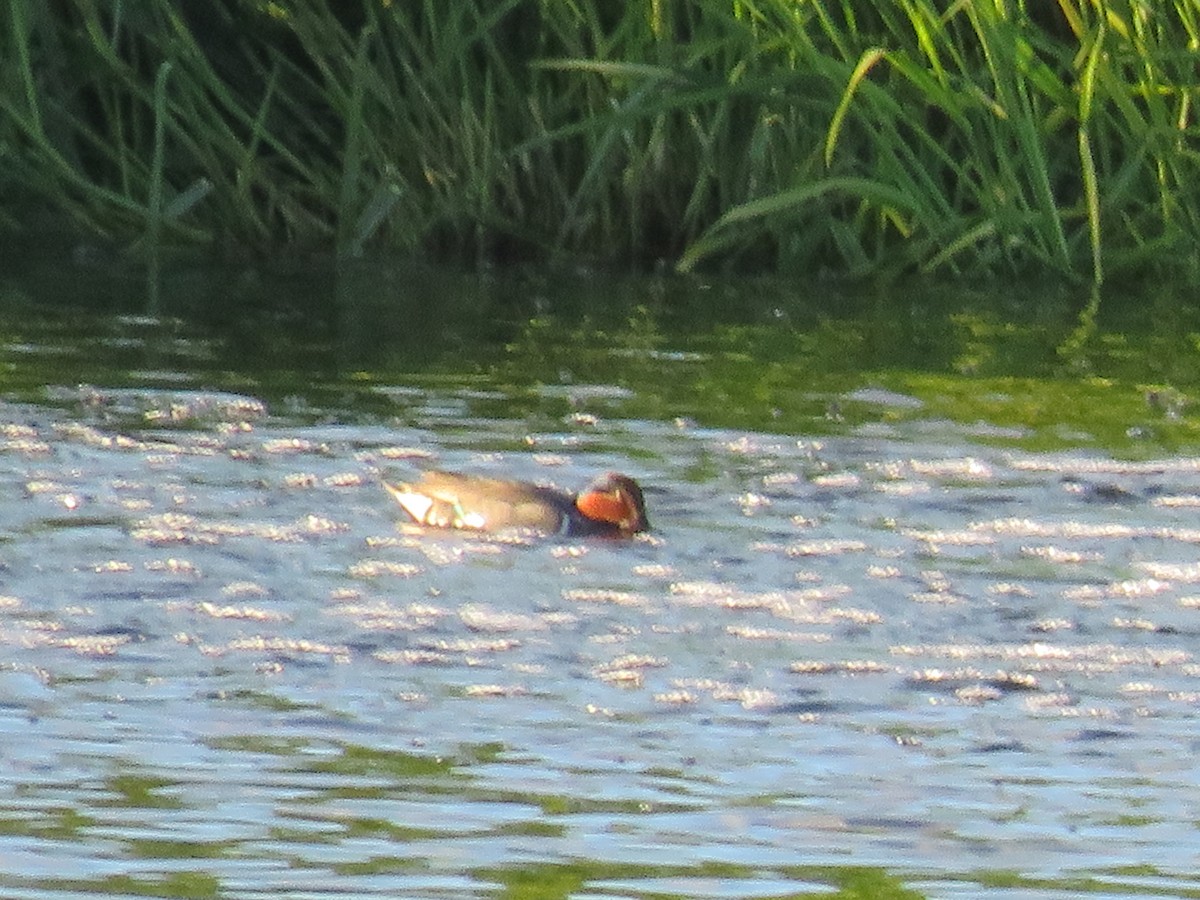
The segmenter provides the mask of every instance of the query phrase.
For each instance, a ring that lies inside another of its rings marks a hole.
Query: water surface
[[[428,314],[422,343],[393,318],[368,324],[343,312],[326,319],[261,313],[257,330],[191,317],[48,309],[35,292],[4,318],[9,388],[0,408],[0,886],[6,896],[602,896],[822,896],[834,891],[939,897],[1190,896],[1195,894],[1200,605],[1200,447],[1189,449],[1186,393],[1146,397],[1154,382],[1057,370],[1027,381],[939,362],[831,372],[802,386],[804,355],[839,333],[830,320],[769,305],[690,332],[671,330],[654,286],[629,284],[622,315],[556,314],[552,298],[492,304],[509,287],[464,291],[488,316],[489,340],[469,345],[456,322],[474,321],[467,301]],[[582,486],[598,469],[622,469],[645,485],[654,532],[625,543],[416,532],[401,526],[378,478],[434,466]],[[1092,390],[1114,400],[1089,432],[1072,400]],[[1024,424],[1007,413],[1049,403]],[[949,415],[974,390],[974,415]]]

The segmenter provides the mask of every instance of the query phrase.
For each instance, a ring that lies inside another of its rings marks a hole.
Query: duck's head
[[[639,485],[630,477],[611,471],[596,478],[577,496],[575,504],[581,514],[591,520],[613,525],[623,536],[649,530],[643,494]]]

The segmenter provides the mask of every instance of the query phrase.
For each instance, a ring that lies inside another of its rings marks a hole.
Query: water
[[[550,895],[588,897],[825,895],[840,886],[870,896],[988,897],[1187,896],[1195,893],[1200,606],[1200,456],[1159,450],[1121,459],[1077,437],[1049,450],[1022,446],[1023,429],[973,418],[958,425],[879,378],[815,389],[806,429],[721,427],[722,412],[644,415],[648,386],[598,378],[582,363],[558,384],[516,383],[503,365],[455,375],[346,365],[315,354],[311,333],[270,349],[273,368],[237,367],[226,343],[187,323],[105,315],[72,328],[67,314],[33,326],[27,314],[8,316],[10,383],[0,417],[0,892],[12,897],[119,895],[255,897]],[[644,484],[654,532],[625,543],[416,532],[401,527],[378,478],[431,465],[580,486],[599,470],[620,468]],[[702,366],[682,340],[653,349],[656,372]],[[286,354],[314,359],[319,374],[285,380]],[[609,361],[648,358],[593,337],[591,349]],[[545,345],[553,369],[572,351]]]

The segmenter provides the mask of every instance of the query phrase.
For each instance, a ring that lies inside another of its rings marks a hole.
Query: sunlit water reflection
[[[727,896],[828,890],[795,866],[881,866],[932,896],[1062,896],[1056,878],[1101,874],[1110,893],[1196,891],[1196,711],[1200,696],[1199,459],[1127,463],[1087,454],[1041,455],[990,449],[949,424],[873,425],[833,439],[706,430],[691,423],[571,417],[558,430],[526,435],[524,422],[479,415],[473,391],[386,389],[393,425],[317,424],[244,395],[58,387],[43,406],[0,406],[0,755],[0,884],[8,895],[130,890],[130,885],[231,896],[455,896],[492,893],[507,873],[545,864],[588,862],[579,878],[594,894]],[[626,544],[494,538],[401,530],[378,476],[428,465],[580,485],[599,469],[621,468],[645,484],[654,532]],[[1009,889],[971,874],[993,869],[1051,881]]]
[[[10,392],[0,420],[0,755],[0,893],[19,896],[156,893],[171,896],[465,896],[538,886],[557,896],[779,896],[853,885],[860,896],[884,896],[901,882],[931,896],[1194,893],[1192,714],[1199,692],[1191,644],[1200,601],[1191,510],[1200,502],[1200,461],[1187,457],[1132,464],[1094,455],[1005,452],[981,443],[1021,437],[1021,428],[922,419],[923,401],[875,385],[834,393],[789,370],[761,402],[798,401],[805,415],[851,416],[834,438],[703,429],[655,395],[662,416],[629,411],[654,393],[637,387],[680,365],[720,399],[737,373],[709,371],[729,355],[652,349],[644,316],[612,347],[530,326],[518,366],[541,361],[563,383],[514,391],[503,378],[426,377],[355,389],[352,413],[320,376],[278,378],[278,369],[312,368],[305,343],[243,322],[250,350],[192,339],[176,321],[129,317],[65,326],[69,342],[9,341]],[[603,468],[625,469],[646,484],[654,533],[624,545],[428,534],[399,529],[378,475],[429,465],[579,484]],[[403,320],[381,344],[437,358],[436,341]],[[589,349],[603,372],[620,360],[623,385],[579,383],[575,350]],[[352,372],[372,330],[346,320],[341,355]],[[429,303],[431,332],[457,333],[436,316],[481,318],[470,304]],[[226,393],[162,385],[236,384]],[[66,362],[43,390],[48,358]],[[781,352],[794,353],[799,332],[787,331]]]

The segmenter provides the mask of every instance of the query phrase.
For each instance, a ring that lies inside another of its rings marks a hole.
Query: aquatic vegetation
[[[475,262],[577,258],[840,275],[1049,271],[1093,283],[1150,269],[1194,276],[1200,227],[1195,110],[1200,14],[1193,3],[937,3],[860,0],[834,5],[773,0],[612,5],[531,0],[332,4],[230,0],[182,7],[164,0],[128,6],[72,0],[49,7],[17,0],[0,8],[0,31],[11,39],[0,82],[1,187],[19,210],[50,206],[77,227],[128,245],[148,262],[152,301],[168,246],[209,245],[236,253],[288,244],[352,257],[371,249],[426,253]]]

